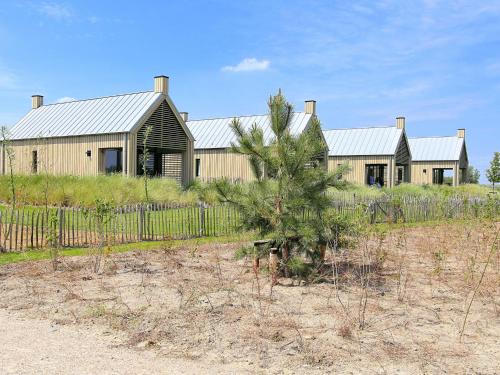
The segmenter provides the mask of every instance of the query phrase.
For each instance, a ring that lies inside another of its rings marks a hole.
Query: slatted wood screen
[[[170,178],[182,183],[182,154],[178,153],[174,154],[162,154],[162,177]]]
[[[188,143],[188,138],[176,117],[165,100],[155,111],[140,129],[137,136],[137,143],[138,147],[142,147],[144,140],[146,129],[150,126],[152,127],[152,131],[148,138],[147,147],[180,151],[186,151]]]

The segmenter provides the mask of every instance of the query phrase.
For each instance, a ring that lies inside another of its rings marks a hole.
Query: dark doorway
[[[385,174],[387,166],[386,164],[370,164],[366,165],[366,182],[369,186],[376,185],[381,186],[385,186]]]

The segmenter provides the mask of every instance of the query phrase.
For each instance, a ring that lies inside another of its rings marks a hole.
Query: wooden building
[[[412,156],[412,182],[416,184],[442,184],[447,183],[446,174],[449,174],[449,182],[453,187],[465,182],[466,171],[468,167],[468,158],[465,140],[465,129],[458,129],[456,136],[440,137],[431,137],[409,138],[409,143]]]
[[[32,98],[32,110],[19,121],[10,131],[11,145],[15,155],[14,174],[34,174],[46,171],[50,174],[84,176],[108,173],[122,173],[127,176],[136,176],[143,173],[142,165],[144,149],[148,151],[146,166],[147,173],[153,176],[170,177],[186,185],[191,181],[193,174],[193,165],[194,139],[168,94],[168,76],[159,76],[154,78],[154,90],[151,91],[44,105],[42,96],[36,94]],[[6,163],[4,146],[1,155],[0,171],[5,174],[8,168]]]
[[[397,117],[395,126],[325,130],[323,131],[328,147],[328,167],[331,171],[346,163],[350,169],[342,178],[351,183],[392,187],[403,182],[410,182],[411,178],[411,155],[405,131],[405,117]]]
[[[187,121],[188,114],[184,112],[180,114],[185,118],[188,127],[195,138],[194,151],[194,165],[195,177],[203,181],[208,181],[220,178],[227,178],[233,182],[251,181],[254,177],[246,156],[230,152],[231,142],[236,142],[236,137],[230,128],[230,124],[235,117]],[[290,129],[292,134],[298,135],[308,129],[314,116],[316,116],[316,102],[311,100],[305,102],[305,112],[295,112],[292,119]],[[254,124],[262,128],[266,142],[270,142],[273,137],[269,115],[254,115],[237,117],[245,129],[249,130]],[[326,148],[324,155],[320,157],[326,167]]]

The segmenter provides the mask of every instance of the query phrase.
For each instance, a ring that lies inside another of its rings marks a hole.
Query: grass
[[[351,198],[369,199],[382,198],[387,196],[395,198],[400,197],[411,197],[446,198],[451,196],[472,197],[485,197],[491,194],[492,189],[488,186],[476,184],[465,184],[455,187],[444,185],[417,185],[404,183],[392,188],[384,188],[380,189],[373,187],[352,184],[348,186],[346,190],[330,190],[331,196],[338,198]]]
[[[142,251],[157,250],[167,248],[172,249],[191,246],[198,246],[206,244],[215,243],[220,244],[254,240],[255,234],[248,232],[246,233],[217,237],[205,237],[187,240],[150,241],[117,245],[110,245],[108,253],[120,253],[132,251]],[[46,260],[51,258],[49,249],[45,250],[34,250],[19,252],[0,253],[0,266],[20,262]],[[89,252],[89,248],[66,248],[59,251],[60,256],[86,256]]]
[[[28,176],[15,176],[15,182],[17,195],[16,199],[18,204],[45,205],[45,184],[48,179],[48,205],[52,206],[93,207],[97,199],[109,201],[118,206],[137,203],[145,201],[143,180],[138,178],[127,178],[120,175],[83,177],[67,176],[55,176],[32,175]],[[199,197],[195,190],[184,191],[176,181],[168,179],[154,178],[149,180],[148,187],[151,201],[157,203],[167,203],[190,204],[197,202]],[[10,203],[8,176],[0,176],[0,202]]]
[[[116,206],[120,206],[145,202],[143,180],[139,178],[130,178],[117,174],[85,177],[32,175],[28,176],[15,176],[16,198],[18,204],[39,206],[45,204],[44,190],[48,181],[47,202],[49,206],[93,207],[97,199],[108,201]],[[426,197],[446,197],[454,195],[484,197],[492,190],[484,185],[466,184],[458,187],[429,185],[420,186],[409,184],[402,184],[391,189],[384,188],[380,189],[361,185],[349,184],[346,190],[330,190],[331,195],[336,198],[353,198],[368,199],[381,198],[387,195],[394,197],[403,196]],[[211,203],[216,202],[216,194],[207,184],[196,182],[187,190],[183,190],[177,182],[168,179],[154,178],[149,180],[149,188],[150,201],[156,203],[183,204],[193,204],[201,200]],[[8,176],[0,176],[0,202],[9,203],[10,199]]]

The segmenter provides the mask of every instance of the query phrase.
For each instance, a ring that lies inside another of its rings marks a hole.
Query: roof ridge
[[[122,94],[111,95],[92,98],[82,99],[78,99],[57,103],[44,104],[42,107],[54,106],[59,105],[71,103],[88,101],[102,99],[115,97],[133,95],[149,93],[156,93],[153,91],[139,91],[141,92],[137,92]]]
[[[395,125],[386,125],[382,126],[375,126],[361,127],[343,128],[325,129],[323,129],[323,132],[328,131],[348,130],[369,129],[380,129],[395,128],[397,129]]]
[[[203,121],[216,120],[231,119],[235,118],[252,117],[265,116],[269,116],[269,114],[255,114],[253,115],[248,115],[234,116],[218,117],[210,118],[196,119],[187,121],[188,123],[190,122]],[[307,114],[306,112],[302,111],[295,111],[294,114],[299,113]]]
[[[461,138],[454,135],[448,135],[446,136],[432,136],[414,137],[408,137],[408,139],[421,139],[438,138]]]

